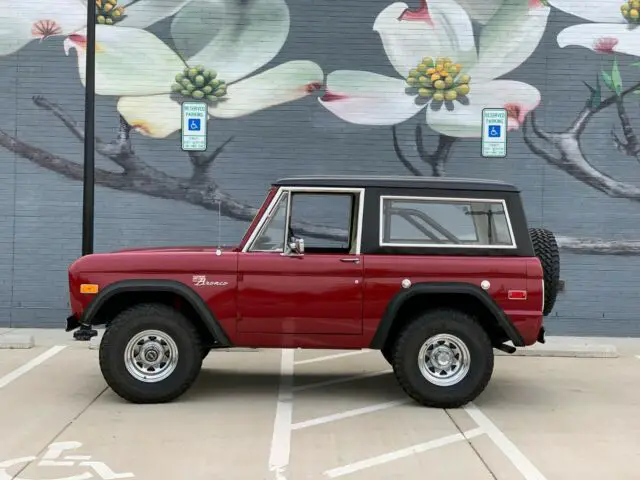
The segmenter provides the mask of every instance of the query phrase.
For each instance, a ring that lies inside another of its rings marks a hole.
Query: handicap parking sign
[[[486,108],[482,110],[482,147],[481,149],[483,157],[506,157],[508,126],[508,117],[506,108]]]
[[[202,102],[183,102],[182,107],[182,149],[188,151],[206,151],[207,147],[207,117],[208,107],[206,103]]]

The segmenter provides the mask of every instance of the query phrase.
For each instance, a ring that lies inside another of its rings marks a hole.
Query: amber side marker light
[[[80,287],[80,293],[85,294],[94,294],[98,293],[99,287],[99,285],[95,284],[81,284]]]

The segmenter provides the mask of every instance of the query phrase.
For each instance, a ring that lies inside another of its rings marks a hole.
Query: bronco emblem
[[[228,282],[224,281],[220,282],[221,281],[208,281],[207,277],[204,275],[194,275],[192,280],[195,286],[224,286],[228,285]]]

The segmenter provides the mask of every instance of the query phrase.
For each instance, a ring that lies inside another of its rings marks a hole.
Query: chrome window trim
[[[250,252],[253,245],[258,237],[262,232],[265,223],[272,213],[284,193],[289,193],[287,212],[287,226],[289,221],[291,208],[292,193],[350,193],[358,195],[358,202],[356,244],[355,255],[360,255],[361,251],[362,235],[362,227],[364,211],[365,188],[333,187],[296,187],[285,186],[279,187],[278,192],[274,196],[259,222],[249,238],[242,251],[244,253]],[[286,236],[285,238],[285,249],[286,247]],[[283,253],[274,251],[273,253]]]
[[[517,245],[515,239],[508,209],[504,199],[449,197],[411,196],[389,195],[381,195],[379,207],[379,234],[378,238],[380,246],[387,247],[441,248],[464,249],[516,249]],[[511,242],[511,245],[469,244],[433,243],[407,243],[383,242],[384,220],[384,203],[386,200],[429,201],[459,203],[488,203],[501,204],[504,210]]]

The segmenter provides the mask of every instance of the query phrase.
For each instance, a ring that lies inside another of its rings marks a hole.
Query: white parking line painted
[[[413,402],[413,399],[404,399],[402,400],[397,400],[373,405],[357,409],[350,410],[335,414],[325,416],[293,424],[291,427],[292,430],[296,430],[331,422],[374,412]]]
[[[335,478],[393,461],[416,454],[421,453],[441,447],[461,441],[475,437],[485,432],[480,428],[476,428],[467,432],[454,434],[398,450],[373,457],[350,464],[325,471],[323,474],[331,478]]]
[[[386,374],[394,372],[392,369],[387,369],[381,371],[369,372],[362,374],[320,382],[317,382],[304,385],[296,386],[292,389],[295,392],[303,391],[322,387],[355,381],[362,379],[369,378]]]
[[[349,352],[312,358],[304,360],[296,361],[294,365],[299,365],[319,362],[322,361],[331,360],[344,357],[362,354],[373,351],[369,349],[364,349],[360,350]]]
[[[472,402],[463,407],[470,416],[514,465],[526,480],[548,480],[533,464],[483,412],[477,407]]]
[[[65,346],[54,346],[40,355],[20,367],[0,378],[0,389],[8,385],[12,382],[49,359],[67,347]]]
[[[289,464],[290,454],[291,429],[292,425],[293,394],[292,390],[293,382],[294,360],[294,350],[290,349],[282,349],[281,365],[280,372],[280,381],[273,432],[270,450],[269,463],[269,470],[274,473],[275,480],[286,480],[285,471]]]

